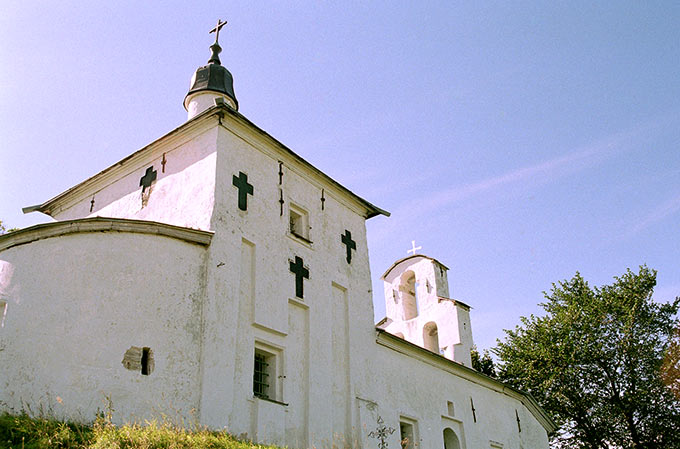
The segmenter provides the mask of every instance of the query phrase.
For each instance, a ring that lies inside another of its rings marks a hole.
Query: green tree
[[[544,293],[547,302],[540,304],[547,314],[520,318],[523,323],[514,330],[506,330],[506,338],[493,350],[499,359],[499,377],[517,388],[531,393],[561,427],[560,431],[551,437],[552,446],[558,448],[680,448],[680,399],[674,395],[670,386],[665,383],[662,368],[670,350],[677,347],[679,335],[677,313],[680,306],[680,297],[670,303],[658,303],[651,299],[656,282],[656,272],[643,265],[637,274],[628,270],[623,276],[614,278],[614,284],[591,288],[578,272],[571,280],[554,284],[550,293]]]
[[[489,352],[486,348],[481,356],[476,346],[473,345],[471,352],[471,361],[473,369],[474,369],[488,376],[493,377],[497,377],[494,362]]]

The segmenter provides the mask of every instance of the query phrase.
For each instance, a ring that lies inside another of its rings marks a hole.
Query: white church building
[[[228,431],[243,438],[295,448],[442,448],[451,449],[546,448],[555,425],[532,397],[471,369],[472,337],[469,306],[450,297],[446,265],[418,253],[395,262],[383,275],[387,317],[375,325],[373,309],[365,220],[388,213],[349,191],[240,114],[230,72],[220,63],[219,21],[209,63],[196,71],[184,103],[189,119],[177,128],[106,169],[44,203],[23,209],[45,213],[57,220],[0,236],[0,411],[46,410],[58,417],[90,422],[110,398],[116,422],[139,421],[163,414]]]

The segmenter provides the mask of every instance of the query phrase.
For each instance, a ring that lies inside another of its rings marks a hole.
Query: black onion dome
[[[238,110],[238,102],[234,93],[233,84],[233,78],[231,74],[221,63],[218,55],[221,51],[219,44],[215,43],[210,47],[212,51],[212,55],[207,65],[198,68],[192,80],[193,82],[191,87],[185,98],[185,107],[187,97],[195,93],[203,91],[210,91],[223,94],[229,97],[234,103]]]

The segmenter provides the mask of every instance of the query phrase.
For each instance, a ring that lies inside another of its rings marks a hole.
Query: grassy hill
[[[118,427],[112,424],[109,416],[99,416],[91,426],[42,418],[30,418],[27,414],[13,415],[5,413],[0,416],[0,448],[27,449],[59,448],[76,449],[230,449],[278,449],[274,446],[264,446],[237,440],[226,432],[211,431],[200,427],[189,429],[172,425],[167,423],[149,422],[143,425],[131,424]]]

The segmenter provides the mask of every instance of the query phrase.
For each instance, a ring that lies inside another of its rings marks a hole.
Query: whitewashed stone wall
[[[87,232],[48,238],[0,251],[0,299],[7,303],[7,313],[0,331],[0,403],[3,409],[18,411],[29,408],[35,413],[50,412],[59,417],[92,422],[97,411],[106,409],[105,396],[111,399],[117,422],[146,419],[163,411],[173,417],[191,418],[191,410],[200,406],[201,305],[204,286],[204,247],[169,237],[119,232]],[[148,347],[153,351],[154,369],[148,376],[126,368],[121,363],[127,350],[133,347]]]
[[[377,417],[382,417],[386,426],[396,429],[388,440],[390,448],[399,448],[399,428],[400,418],[416,423],[418,448],[444,448],[444,429],[449,428],[456,433],[461,449],[490,448],[492,442],[503,448],[548,448],[547,432],[519,399],[520,395],[442,357],[412,347],[395,337],[381,335],[365,375],[357,380],[357,394],[361,399],[358,404],[360,409],[371,402],[373,410],[366,409],[357,422],[358,436],[364,447],[377,447],[377,440],[369,436],[369,432],[378,428]],[[517,415],[521,421],[518,427]],[[473,404],[475,409],[474,417],[472,410]]]

